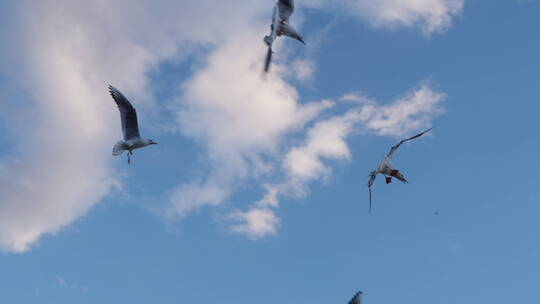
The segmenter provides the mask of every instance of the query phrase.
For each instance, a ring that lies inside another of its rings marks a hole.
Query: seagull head
[[[148,140],[148,145],[157,145],[157,143],[152,140]]]

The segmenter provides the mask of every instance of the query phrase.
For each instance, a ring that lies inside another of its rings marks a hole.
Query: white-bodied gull
[[[390,184],[392,181],[392,177],[397,179],[404,183],[408,183],[403,174],[392,165],[391,161],[396,150],[404,143],[411,140],[418,138],[432,130],[431,128],[427,130],[412,137],[402,140],[397,144],[393,146],[390,151],[383,159],[379,164],[376,170],[370,173],[370,178],[368,183],[369,193],[369,212],[371,212],[372,204],[372,193],[371,189],[378,174],[384,175],[386,179],[386,184]]]
[[[358,292],[357,292],[353,298],[352,298],[348,304],[361,304],[362,298],[363,293],[360,291]]]
[[[124,151],[128,151],[128,164],[131,160],[130,156],[133,150],[156,144],[153,140],[141,138],[140,135],[138,125],[137,114],[135,109],[129,101],[119,90],[112,86],[109,86],[109,92],[116,103],[120,112],[121,122],[124,140],[119,141],[114,147],[112,152],[113,156],[121,155]]]
[[[271,30],[271,35],[265,36],[264,40],[268,47],[268,50],[265,61],[264,71],[268,72],[269,70],[273,52],[272,49],[272,45],[276,38],[280,36],[285,36],[290,37],[299,41],[305,44],[303,37],[289,24],[289,17],[293,14],[294,10],[294,0],[278,0],[274,8],[272,19]]]

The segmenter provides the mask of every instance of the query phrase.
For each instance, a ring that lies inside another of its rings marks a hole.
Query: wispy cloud
[[[89,288],[84,286],[80,286],[80,285],[69,282],[64,278],[62,277],[58,277],[56,281],[57,281],[58,286],[62,288],[71,289],[77,290],[83,292],[88,292]]]
[[[243,214],[255,214],[264,207],[267,211],[278,208],[280,197],[290,197],[294,198],[305,197],[309,191],[309,184],[314,181],[331,178],[332,170],[331,162],[349,160],[352,155],[346,140],[352,135],[362,133],[390,136],[401,136],[431,125],[433,119],[444,111],[441,104],[445,98],[445,94],[435,91],[426,85],[422,85],[387,105],[381,105],[363,96],[356,94],[346,94],[339,100],[355,102],[354,106],[343,114],[334,116],[317,122],[307,130],[304,142],[299,145],[290,147],[281,159],[277,159],[281,164],[284,180],[274,185],[265,185],[267,191],[262,200],[253,204],[251,210]],[[261,232],[250,224],[251,218],[243,217],[245,222],[240,231],[237,225],[233,226],[233,231],[251,236],[255,235],[260,236]],[[265,231],[272,231],[267,235],[274,235],[277,228],[278,221],[270,228],[271,221],[266,221]]]
[[[371,26],[394,29],[403,27],[416,28],[421,29],[424,34],[429,35],[439,32],[443,32],[451,26],[453,18],[462,12],[465,0],[338,0],[334,1],[314,0],[306,0],[305,5],[316,7],[323,7],[330,11],[334,10],[338,10],[367,21]]]
[[[5,101],[0,106],[14,141],[10,154],[1,156],[0,165],[0,249],[18,252],[26,250],[44,234],[54,233],[86,213],[119,183],[118,175],[111,165],[110,147],[121,135],[118,126],[118,115],[106,91],[106,85],[112,83],[121,88],[137,105],[141,114],[154,105],[146,89],[148,81],[147,71],[168,58],[181,58],[192,46],[220,43],[232,36],[229,30],[242,27],[256,16],[263,5],[249,5],[249,1],[237,2],[234,6],[224,2],[187,0],[181,1],[163,0],[158,4],[153,2],[120,0],[113,3],[62,0],[58,1],[45,0],[38,3],[17,2],[13,4],[13,19],[7,24],[9,36],[4,37],[2,63],[3,71],[10,72],[10,80],[2,90],[2,100],[8,100],[16,96],[22,108]],[[246,16],[243,18],[230,18],[222,27],[224,15]],[[18,50],[13,52],[6,45]],[[149,118],[139,115],[143,121]]]
[[[122,182],[111,163],[110,148],[121,135],[118,126],[118,115],[105,89],[108,83],[114,83],[135,101],[141,113],[155,106],[147,90],[148,82],[147,72],[165,60],[181,57],[205,45],[206,65],[196,69],[182,88],[182,97],[178,101],[178,124],[183,133],[204,147],[210,170],[203,178],[178,187],[170,198],[169,217],[182,217],[202,206],[222,204],[245,180],[267,175],[276,161],[281,162],[287,136],[296,132],[302,133],[308,124],[333,103],[326,101],[301,103],[297,91],[285,80],[293,74],[299,76],[299,80],[309,80],[314,74],[316,65],[299,57],[290,65],[279,65],[290,60],[279,54],[274,71],[266,81],[261,80],[260,73],[264,47],[260,40],[268,26],[269,3],[251,1],[167,0],[152,2],[137,0],[120,0],[112,2],[57,0],[45,0],[38,2],[13,1],[13,18],[4,21],[0,63],[4,72],[11,75],[0,91],[2,117],[14,140],[9,153],[0,157],[0,249],[17,252],[28,250],[42,235],[55,233],[85,214]],[[368,6],[361,0],[354,8],[368,10],[370,15],[356,14],[375,25],[390,24],[397,26],[419,26],[428,33],[449,26],[451,17],[459,12],[462,1],[432,1],[379,1],[380,5]],[[373,121],[373,128],[385,135],[392,133],[392,122],[385,128],[390,112]],[[328,151],[316,152],[304,147],[314,159],[327,156]],[[266,227],[276,224],[266,215],[264,225],[250,225],[246,227]],[[387,12],[392,2],[402,9],[397,14]],[[356,2],[337,1],[337,11]],[[308,5],[319,8],[327,7],[321,3],[306,1]],[[243,217],[247,221],[265,212]],[[143,114],[141,120],[151,120]]]
[[[272,209],[268,208],[255,207],[246,212],[244,212],[237,210],[230,215],[230,220],[237,222],[237,224],[233,224],[231,228],[233,232],[246,235],[250,238],[254,239],[258,239],[269,236],[276,235],[278,231],[277,231],[280,221]]]
[[[119,181],[111,165],[111,144],[121,137],[118,125],[118,115],[106,91],[106,84],[114,83],[134,100],[140,109],[152,107],[151,100],[145,90],[147,82],[146,72],[164,59],[181,55],[181,42],[203,43],[214,40],[219,41],[222,33],[219,26],[204,26],[211,23],[197,17],[215,11],[226,12],[232,8],[212,1],[162,1],[160,6],[144,1],[116,1],[112,3],[77,1],[45,1],[37,3],[19,2],[14,6],[12,23],[8,24],[10,36],[3,37],[4,45],[9,45],[19,52],[6,51],[1,60],[3,70],[10,72],[9,89],[2,89],[2,99],[7,100],[16,97],[21,107],[14,106],[9,102],[3,102],[0,106],[14,141],[11,154],[1,156],[0,166],[0,248],[15,252],[25,251],[44,234],[56,232],[84,214],[104,197]],[[24,92],[12,95],[11,91]],[[208,6],[215,8],[204,12]]]

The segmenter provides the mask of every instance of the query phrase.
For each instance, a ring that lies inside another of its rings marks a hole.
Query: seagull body
[[[353,298],[352,298],[348,304],[361,304],[361,302],[362,298],[361,300],[363,294],[362,292],[358,292],[358,294],[357,292]]]
[[[117,89],[112,86],[109,86],[109,92],[117,105],[120,113],[122,130],[124,139],[120,141],[114,146],[112,154],[114,156],[122,155],[124,151],[128,151],[128,164],[131,160],[130,155],[132,155],[132,151],[144,147],[157,144],[153,140],[141,138],[140,135],[138,125],[137,114],[135,109],[126,97]]]
[[[270,65],[273,52],[272,47],[273,43],[277,37],[282,36],[286,36],[297,40],[305,44],[305,42],[301,34],[298,33],[289,23],[289,18],[294,11],[294,0],[279,0],[275,5],[272,18],[271,31],[270,35],[265,36],[264,40],[268,47],[268,50],[265,62],[265,72],[268,72]]]
[[[404,183],[408,183],[403,174],[399,170],[395,168],[391,161],[396,150],[404,143],[411,140],[418,138],[432,130],[431,128],[427,130],[412,137],[402,140],[397,144],[393,146],[390,151],[381,161],[378,166],[376,170],[370,173],[370,178],[368,183],[369,193],[369,209],[371,213],[372,201],[372,193],[371,189],[373,185],[378,174],[384,175],[386,179],[386,184],[390,184],[392,182],[392,178],[396,178],[398,180]]]

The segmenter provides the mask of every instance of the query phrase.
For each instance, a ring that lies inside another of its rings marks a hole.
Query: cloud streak
[[[307,0],[304,5],[315,7],[322,7],[330,11],[335,10],[342,12],[366,21],[373,27],[382,28],[395,29],[404,27],[409,28],[420,28],[425,35],[443,32],[451,26],[453,18],[461,14],[464,6],[465,0],[338,0],[334,1],[312,0]]]

